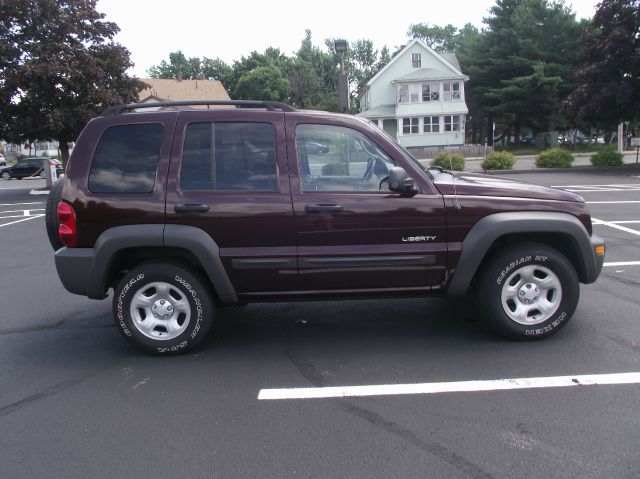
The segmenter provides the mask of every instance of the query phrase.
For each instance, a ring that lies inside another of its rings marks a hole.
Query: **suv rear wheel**
[[[124,276],[115,289],[113,301],[113,312],[115,321],[123,335],[135,346],[148,353],[168,355],[186,352],[198,345],[206,336],[212,325],[214,313],[214,305],[208,287],[199,274],[180,264],[167,261],[142,263]]]
[[[573,265],[558,251],[545,245],[536,243],[524,243],[509,247],[499,252],[492,257],[480,279],[478,294],[479,305],[486,319],[497,332],[508,337],[518,339],[535,339],[550,336],[563,327],[569,320],[576,309],[579,297],[579,282]]]

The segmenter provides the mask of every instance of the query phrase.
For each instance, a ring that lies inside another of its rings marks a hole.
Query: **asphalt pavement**
[[[444,298],[262,304],[219,310],[213,333],[195,353],[169,358],[149,357],[129,347],[113,324],[110,300],[94,301],[65,292],[56,275],[42,215],[46,197],[29,194],[39,180],[5,182],[12,188],[0,190],[0,478],[237,478],[374,478],[453,477],[638,478],[640,467],[640,384],[588,384],[583,377],[640,372],[640,242],[640,179],[633,169],[591,170],[556,173],[523,172],[509,178],[557,186],[579,192],[591,206],[596,233],[607,239],[607,263],[598,282],[581,287],[581,300],[572,321],[562,331],[545,341],[515,342],[498,338],[479,321],[472,303]],[[259,399],[261,391],[332,387],[455,384],[503,379],[512,384],[523,378],[555,378],[569,376],[575,386],[409,394],[308,399]]]

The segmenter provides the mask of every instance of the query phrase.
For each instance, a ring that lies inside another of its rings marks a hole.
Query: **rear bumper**
[[[94,252],[93,248],[70,248],[64,247],[55,252],[55,264],[58,275],[62,283],[66,290],[72,293],[98,299],[105,297],[105,294],[96,296],[95,293],[90,291],[90,278],[91,270],[94,258]]]

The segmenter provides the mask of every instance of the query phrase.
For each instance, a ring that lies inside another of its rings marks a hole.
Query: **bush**
[[[505,151],[492,151],[486,158],[482,163],[481,166],[484,170],[488,170],[511,169],[516,162],[514,155],[509,152]]]
[[[624,163],[622,154],[614,150],[609,149],[607,150],[603,150],[591,156],[591,161],[592,165],[597,166],[620,166]]]
[[[322,166],[321,172],[323,176],[349,176],[349,171],[347,163],[327,163]]]
[[[536,166],[540,168],[569,168],[574,158],[569,152],[560,148],[553,148],[542,152],[536,160]]]
[[[447,151],[443,151],[438,153],[435,157],[431,162],[431,166],[439,166],[445,169],[457,171],[464,171],[465,161],[464,156],[460,153],[453,152]]]

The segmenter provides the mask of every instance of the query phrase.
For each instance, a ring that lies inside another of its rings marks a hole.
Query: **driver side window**
[[[327,125],[311,124],[301,124],[296,127],[296,147],[304,191],[380,192],[380,181],[389,175],[389,168],[394,166],[393,160],[373,142],[363,134],[350,128]]]

